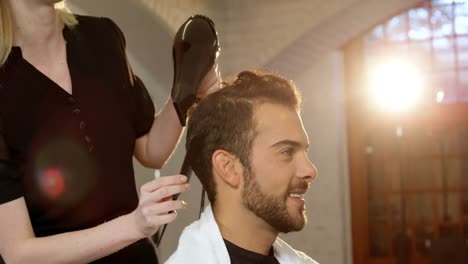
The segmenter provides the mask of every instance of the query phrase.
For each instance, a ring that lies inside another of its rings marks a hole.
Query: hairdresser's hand
[[[218,64],[216,60],[214,64],[214,65],[206,75],[202,81],[198,90],[197,98],[203,98],[209,94],[210,94],[216,91],[220,88],[221,77],[218,68]]]
[[[138,208],[132,213],[137,232],[143,237],[148,237],[154,235],[160,226],[171,222],[176,218],[177,214],[175,210],[187,207],[184,201],[170,199],[173,195],[184,192],[189,189],[189,185],[185,176],[181,175],[175,175],[173,176],[165,176],[149,182],[141,186],[140,191],[140,198]]]

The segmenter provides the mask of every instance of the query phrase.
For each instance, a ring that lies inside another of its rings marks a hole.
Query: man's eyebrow
[[[275,147],[283,145],[287,145],[298,148],[302,147],[306,147],[304,148],[307,149],[309,148],[309,144],[308,141],[306,145],[305,145],[297,141],[291,140],[283,140],[278,142],[277,142],[272,145],[271,147]]]

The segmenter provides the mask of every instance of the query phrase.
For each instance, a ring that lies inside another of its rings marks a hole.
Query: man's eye
[[[287,149],[285,149],[281,151],[281,154],[285,156],[291,156],[293,153],[293,149],[289,148]]]

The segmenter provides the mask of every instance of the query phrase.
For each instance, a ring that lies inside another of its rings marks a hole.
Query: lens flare
[[[56,199],[64,193],[65,189],[65,181],[63,172],[57,168],[48,168],[44,170],[39,174],[39,180],[40,188],[43,194],[45,194],[48,198],[52,199]]]

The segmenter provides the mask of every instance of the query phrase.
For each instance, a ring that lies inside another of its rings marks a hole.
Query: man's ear
[[[216,174],[226,183],[232,187],[235,188],[239,187],[242,178],[243,168],[238,158],[230,153],[224,150],[216,150],[212,156],[212,160],[213,168]]]

